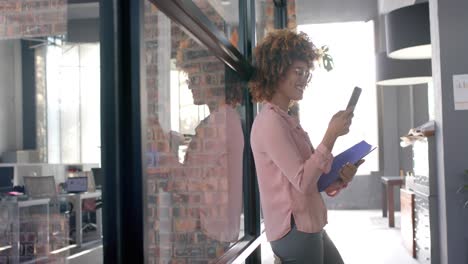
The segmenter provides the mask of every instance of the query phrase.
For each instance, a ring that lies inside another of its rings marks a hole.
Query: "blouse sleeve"
[[[265,127],[261,130],[266,132],[261,137],[261,144],[264,151],[298,191],[304,193],[308,192],[312,189],[311,185],[316,185],[319,178],[322,174],[330,171],[333,157],[328,149],[321,143],[306,161],[300,154],[292,135],[290,126],[282,117],[274,115],[270,115],[268,121],[263,123]]]

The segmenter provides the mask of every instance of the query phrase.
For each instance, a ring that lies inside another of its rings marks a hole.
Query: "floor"
[[[354,210],[350,211],[344,210],[334,210],[329,212],[329,223],[325,229],[342,255],[343,259],[346,264],[393,264],[397,263],[406,264],[418,264],[418,262],[410,256],[409,252],[404,248],[401,240],[400,227],[400,216],[398,211],[395,215],[395,228],[389,228],[387,218],[382,218],[381,211],[377,210],[368,211],[366,210]],[[267,243],[262,246],[262,263],[268,264],[273,263],[273,255],[270,245]]]
[[[95,247],[70,256],[67,259],[67,263],[70,264],[102,264],[103,262],[103,252],[102,245]]]
[[[368,211],[366,210],[331,210],[329,213],[329,223],[326,227],[327,232],[340,252],[346,264],[418,264],[418,262],[412,258],[403,246],[400,233],[400,216],[398,211],[395,215],[395,228],[388,228],[388,219],[381,217],[381,211],[377,210]],[[80,253],[70,256],[68,260],[70,264],[80,264],[84,263],[91,264],[102,264],[102,246],[99,247]],[[270,245],[266,243],[262,245],[262,263],[267,264],[274,264],[273,255]]]

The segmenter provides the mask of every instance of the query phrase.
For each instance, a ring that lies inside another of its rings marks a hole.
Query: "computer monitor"
[[[88,184],[88,176],[84,175],[82,176],[80,176],[68,177],[66,181],[66,188],[68,193],[78,193],[87,192],[88,190],[89,185]]]
[[[15,167],[0,167],[0,194],[3,193],[7,193],[13,191],[14,168]]]
[[[103,182],[102,169],[100,168],[92,168],[92,173],[94,177],[94,181],[96,189],[102,189]]]

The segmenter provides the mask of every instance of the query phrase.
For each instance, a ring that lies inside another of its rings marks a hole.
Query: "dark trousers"
[[[323,230],[317,233],[307,233],[298,231],[294,223],[293,222],[291,231],[281,239],[271,242],[273,252],[280,258],[282,263],[287,264],[287,263],[302,264],[308,263],[313,264],[342,264],[344,263],[339,252],[325,231]]]

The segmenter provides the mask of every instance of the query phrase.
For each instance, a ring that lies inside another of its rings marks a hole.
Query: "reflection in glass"
[[[188,188],[202,184],[203,188],[200,196],[201,202],[200,215],[201,227],[205,234],[219,241],[226,242],[232,242],[237,240],[239,233],[240,215],[241,211],[242,173],[243,134],[239,115],[234,108],[240,101],[240,91],[234,87],[226,92],[224,84],[225,73],[224,66],[216,57],[205,53],[194,60],[193,54],[203,50],[198,44],[188,39],[181,42],[181,47],[178,52],[177,64],[188,76],[188,87],[192,93],[194,105],[207,105],[210,114],[198,124],[195,130],[195,135],[191,138],[184,160],[184,174],[189,177]],[[199,200],[196,195],[194,200]]]
[[[237,41],[233,41],[237,38],[238,33],[239,17],[239,0],[193,0],[193,2],[210,21],[221,31],[225,34],[228,39],[231,39],[234,46],[237,46]]]
[[[215,261],[235,242],[243,235],[241,229],[242,199],[242,168],[244,144],[244,138],[239,110],[243,87],[234,74],[208,50],[186,34],[183,29],[173,24],[162,14],[153,9],[153,13],[146,11],[147,21],[157,21],[157,24],[145,24],[146,80],[146,87],[142,92],[147,103],[142,107],[147,110],[146,127],[147,134],[146,141],[146,220],[146,250],[149,262],[159,263],[191,261],[206,263]],[[151,29],[157,31],[157,35],[151,34]],[[158,17],[151,20],[147,17]]]

